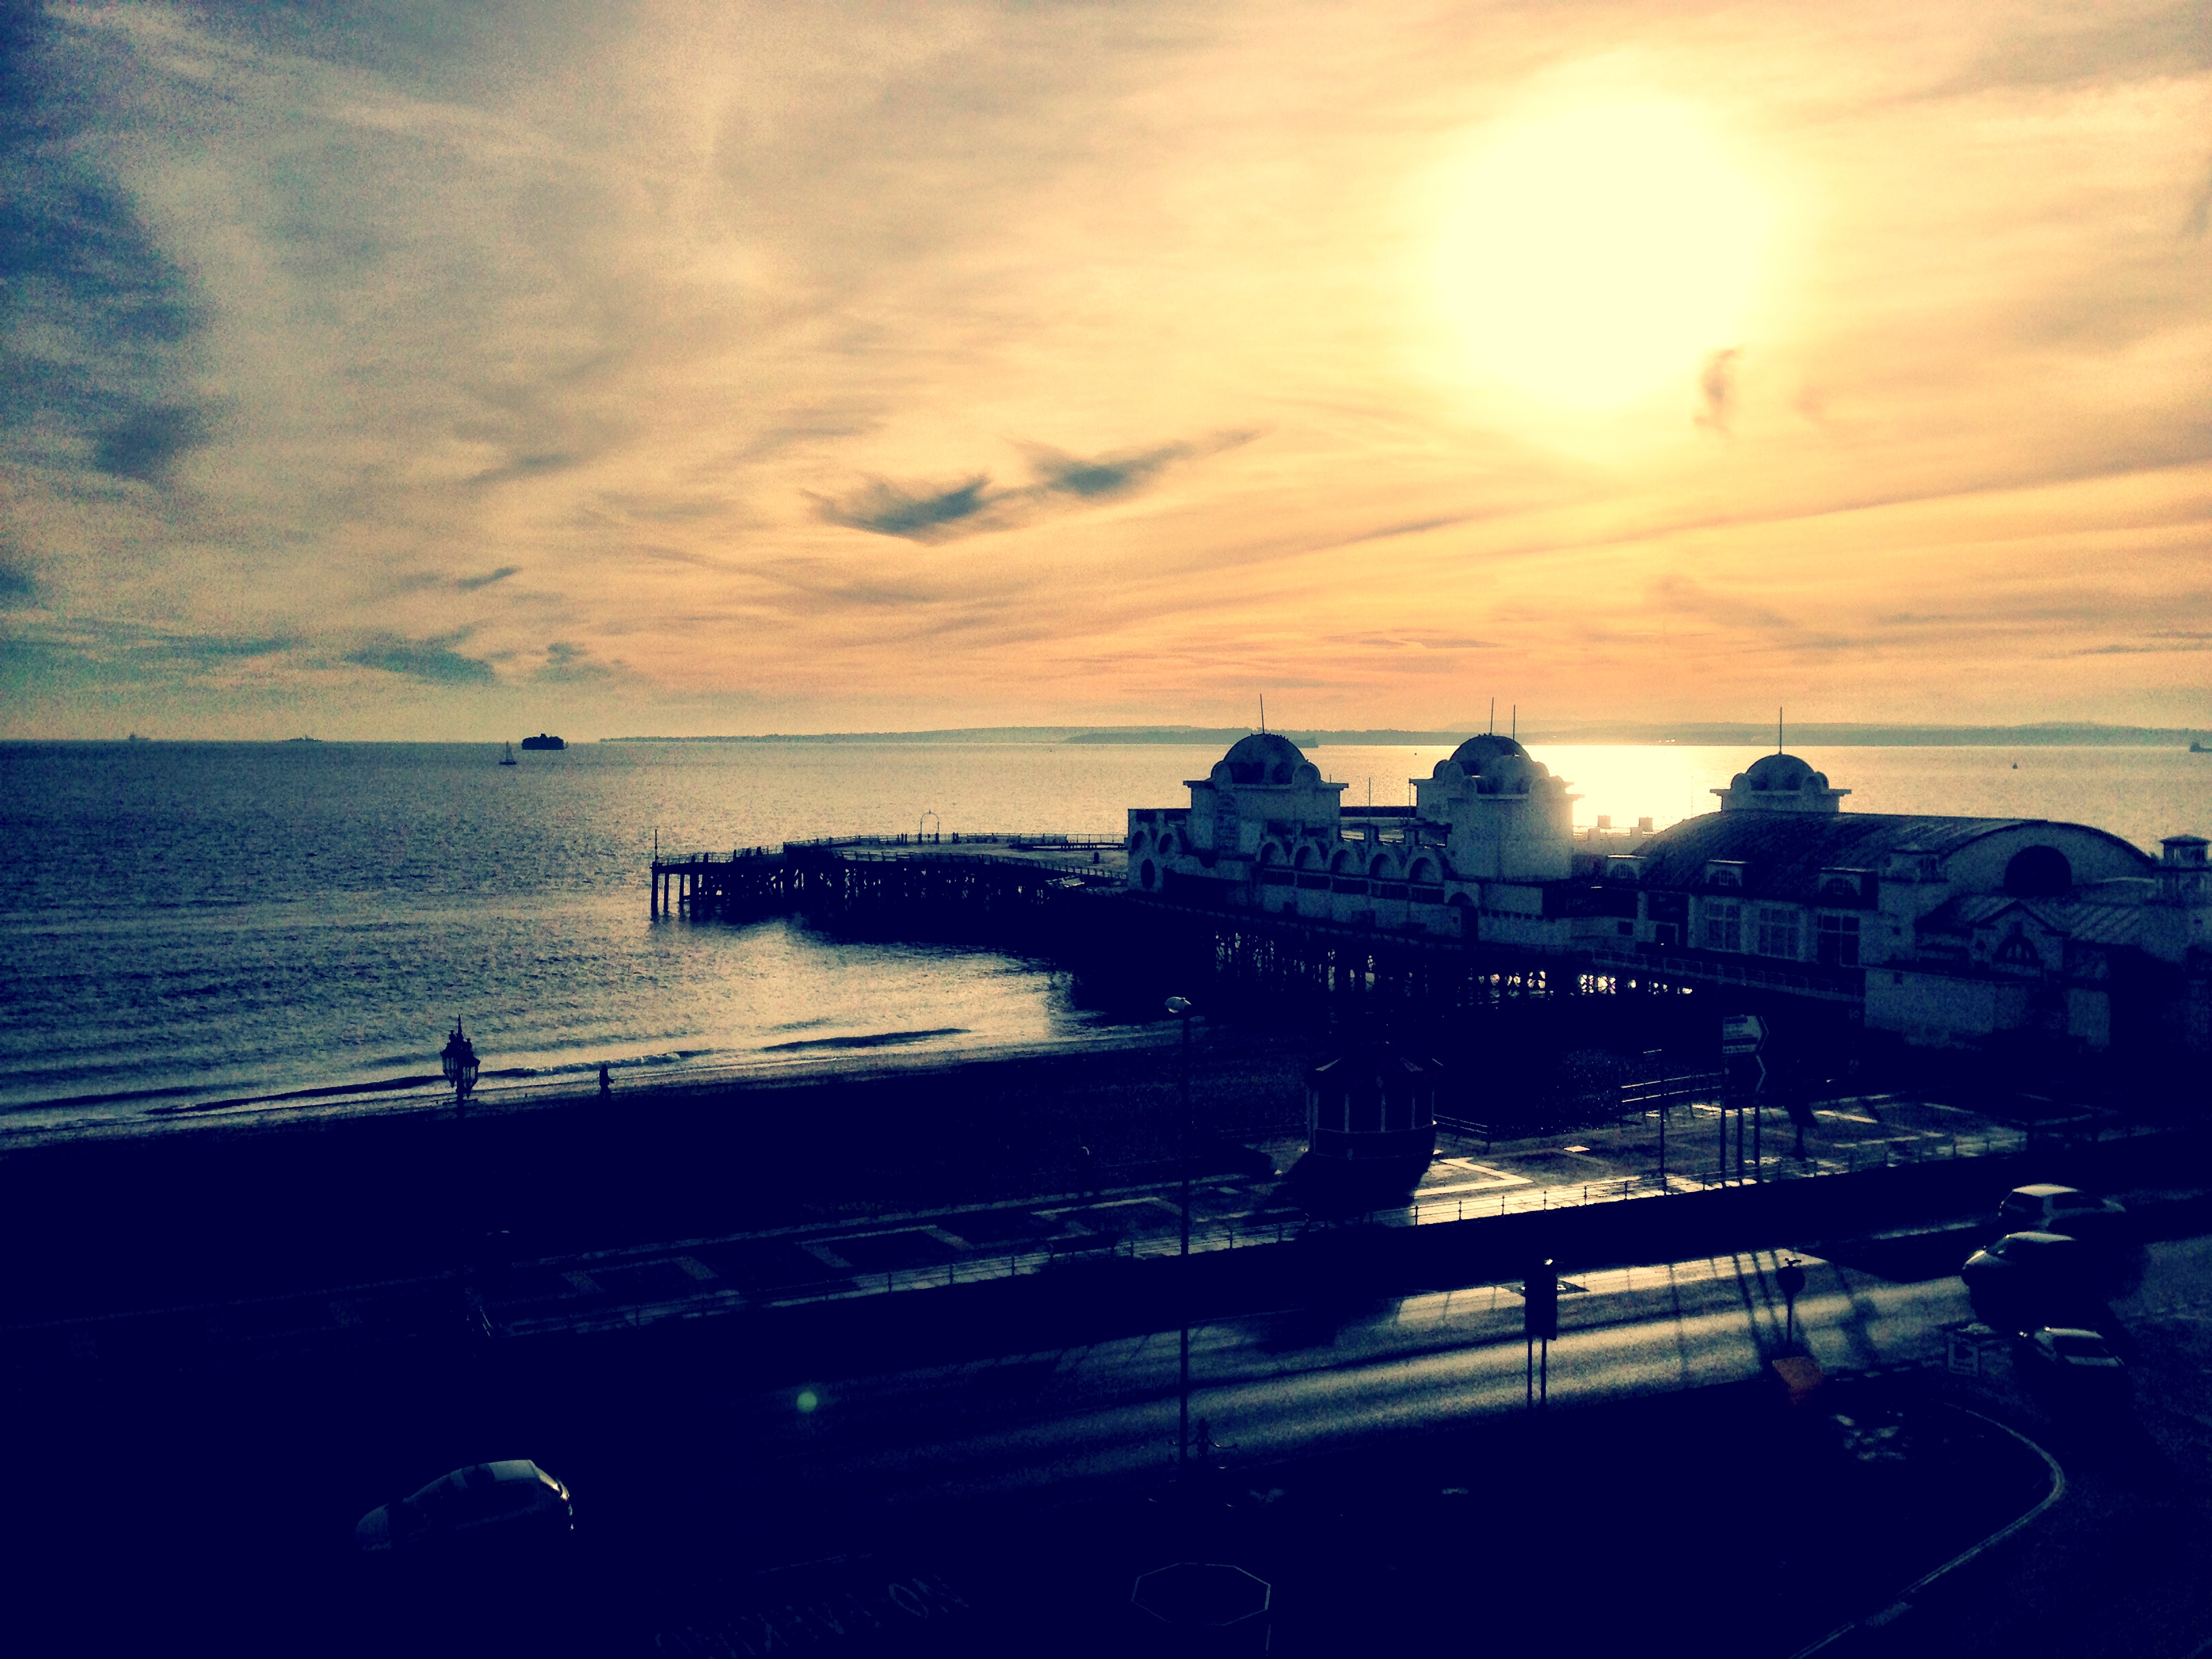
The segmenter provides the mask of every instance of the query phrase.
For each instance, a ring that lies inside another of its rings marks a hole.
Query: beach
[[[1182,1057],[1170,1030],[1120,1045],[976,1058],[883,1054],[793,1066],[742,1080],[540,1098],[456,1112],[449,1102],[375,1114],[264,1115],[8,1144],[0,1161],[0,1238],[18,1268],[0,1301],[0,1321],[288,1292],[324,1285],[441,1271],[491,1249],[515,1257],[1077,1188],[1086,1145],[1102,1179],[1157,1178],[1175,1159]],[[1302,1072],[1314,1051],[1297,1040],[1209,1031],[1194,1031],[1190,1063],[1193,1114],[1208,1146],[1294,1135],[1303,1125]]]

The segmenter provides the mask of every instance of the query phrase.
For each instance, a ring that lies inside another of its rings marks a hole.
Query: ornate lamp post
[[[467,1097],[476,1084],[479,1069],[478,1057],[464,1033],[460,1019],[457,1017],[456,1025],[441,1055],[444,1075],[455,1089],[457,1113],[465,1114]]]

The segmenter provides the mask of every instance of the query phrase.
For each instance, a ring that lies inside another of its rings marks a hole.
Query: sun
[[[1688,388],[1708,354],[1740,345],[1772,217],[1765,202],[1689,106],[1650,102],[1589,106],[1515,124],[1487,139],[1453,182],[1437,267],[1441,307],[1459,335],[1467,373],[1571,410],[1616,409],[1672,384]]]

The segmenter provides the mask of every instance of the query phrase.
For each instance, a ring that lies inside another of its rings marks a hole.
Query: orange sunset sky
[[[0,734],[468,738],[1133,721],[1244,722],[1261,692],[1285,726],[1443,726],[1513,702],[1523,720],[1793,719],[2212,724],[2212,7],[2193,4],[640,4],[49,7],[12,13],[4,115],[7,411],[0,459]]]

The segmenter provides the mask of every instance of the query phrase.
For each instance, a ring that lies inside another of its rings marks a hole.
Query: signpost
[[[1553,1261],[1547,1257],[1530,1269],[1524,1280],[1524,1335],[1528,1349],[1528,1407],[1532,1410],[1548,1401],[1548,1342],[1557,1337],[1559,1285]],[[1537,1353],[1541,1346],[1540,1367]]]
[[[1752,1154],[1754,1169],[1763,1174],[1763,1114],[1758,1111],[1757,1098],[1765,1090],[1768,1073],[1760,1053],[1767,1034],[1764,1020],[1756,1014],[1738,1014],[1722,1017],[1721,1048],[1729,1077],[1732,1102],[1738,1115],[1736,1164],[1740,1180],[1744,1161],[1743,1097],[1751,1097],[1754,1114]],[[1725,1175],[1727,1133],[1725,1112],[1722,1127],[1722,1167]]]
[[[1794,1346],[1794,1304],[1806,1285],[1806,1273],[1801,1264],[1794,1257],[1787,1260],[1778,1273],[1778,1283],[1785,1298],[1785,1346]]]

